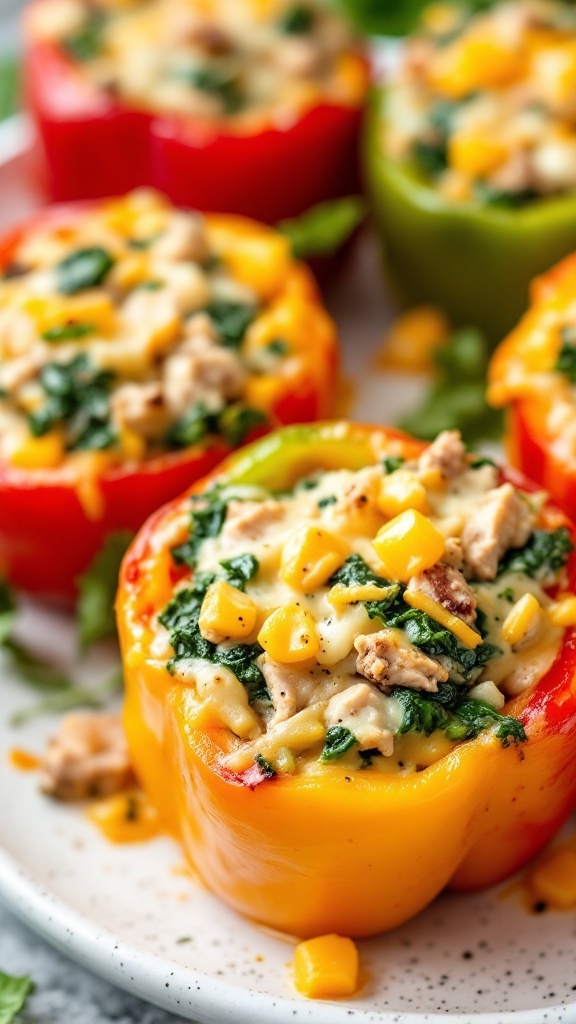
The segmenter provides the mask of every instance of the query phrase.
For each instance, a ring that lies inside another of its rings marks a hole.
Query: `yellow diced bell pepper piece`
[[[220,579],[209,586],[202,603],[199,619],[200,632],[205,639],[218,643],[228,638],[237,639],[245,639],[255,628],[257,616],[257,608],[252,598],[227,582]]]
[[[319,640],[315,620],[307,610],[295,604],[280,607],[267,618],[258,636],[258,641],[273,660],[285,664],[297,663],[313,658],[319,651]]]
[[[309,998],[327,998],[352,995],[357,990],[358,984],[359,960],[357,947],[351,939],[332,934],[311,939],[300,943],[296,946],[294,958],[294,980],[297,990],[303,995]]]
[[[20,469],[50,469],[55,468],[63,462],[65,455],[65,448],[61,435],[54,430],[41,437],[27,436],[20,445],[11,451],[9,459],[11,465]]]
[[[324,584],[341,564],[349,553],[349,547],[335,535],[324,529],[312,526],[303,526],[290,535],[282,551],[279,573],[282,580],[288,585],[304,593],[310,593]]]
[[[101,217],[104,223],[113,230],[127,237],[134,237],[144,239],[148,239],[165,228],[169,212],[168,204],[163,196],[152,189],[143,188],[135,190],[124,197],[109,201],[102,210]]]
[[[445,549],[445,539],[432,523],[417,510],[406,510],[381,528],[373,542],[373,546],[382,563],[384,575],[391,579],[406,582],[414,575],[432,567],[442,556]]]
[[[557,909],[569,910],[576,907],[576,852],[568,847],[553,852],[545,862],[534,869],[530,876],[530,887],[536,898]]]
[[[576,595],[572,594],[564,594],[558,596],[557,600],[547,608],[548,617],[553,626],[565,628],[576,625]]]
[[[262,228],[258,230],[246,222],[239,219],[237,223],[226,223],[224,217],[219,224],[214,217],[209,233],[216,251],[237,281],[253,289],[261,300],[266,301],[270,300],[283,288],[291,257],[290,241],[278,233]]]
[[[542,617],[542,609],[535,595],[528,593],[518,600],[504,620],[501,630],[501,638],[512,646],[518,645],[537,629]]]
[[[476,648],[482,641],[481,635],[461,619],[448,611],[445,607],[430,596],[420,591],[406,591],[403,596],[407,604],[424,612],[450,631],[466,646],[472,649]]]
[[[24,302],[23,309],[34,321],[39,334],[72,323],[89,324],[94,327],[96,333],[105,334],[113,332],[116,322],[116,316],[112,299],[105,293],[95,289],[71,297],[31,297]]]
[[[452,136],[448,144],[448,160],[451,167],[458,172],[471,178],[483,177],[490,174],[494,171],[505,161],[508,151],[507,147],[501,142],[486,135],[474,135],[467,133],[460,133]]]
[[[432,63],[429,77],[432,86],[445,96],[458,101],[476,90],[487,88],[498,88],[509,84],[521,76],[524,69],[524,60],[513,48],[505,46],[495,39],[477,34],[470,34],[437,51]]]
[[[109,282],[113,287],[117,287],[126,291],[145,281],[150,275],[150,263],[148,254],[138,253],[133,253],[116,263],[109,276]]]
[[[411,471],[400,469],[383,478],[377,504],[382,512],[389,518],[409,509],[415,509],[423,513],[428,512],[428,502],[425,488],[420,480]]]

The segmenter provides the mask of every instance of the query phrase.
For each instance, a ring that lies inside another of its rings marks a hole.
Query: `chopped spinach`
[[[482,204],[503,209],[514,209],[522,207],[540,198],[539,194],[536,190],[528,188],[520,189],[515,191],[499,189],[485,181],[479,181],[475,182],[474,191],[476,199]]]
[[[268,422],[267,417],[261,410],[246,406],[241,403],[235,403],[226,407],[220,414],[218,420],[218,431],[225,439],[232,448],[243,444],[249,434],[255,427],[264,425]]]
[[[0,647],[9,639],[14,624],[16,613],[16,606],[10,589],[7,583],[0,580]]]
[[[497,594],[497,597],[500,599],[505,600],[510,603],[514,603],[515,597],[514,591],[512,587],[507,587]]]
[[[422,692],[404,688],[398,687],[391,691],[402,707],[403,716],[398,732],[402,734],[412,731],[422,732],[426,735],[431,735],[434,731],[445,728],[449,720],[449,714],[441,704],[429,698]]]
[[[171,426],[167,439],[168,443],[171,447],[187,447],[197,444],[212,432],[214,424],[214,415],[210,413],[204,403],[199,402],[191,406],[181,418]]]
[[[330,506],[334,505],[337,501],[336,495],[328,495],[318,500],[317,505],[319,509],[323,509]]]
[[[172,549],[172,555],[177,564],[186,564],[191,568],[195,568],[200,546],[207,538],[218,536],[225,521],[227,510],[227,505],[221,498],[219,490],[217,487],[201,495],[192,496],[193,506],[191,518],[189,539],[182,544]]]
[[[418,647],[431,658],[448,657],[463,679],[470,680],[475,677],[483,666],[501,651],[490,643],[483,642],[473,649],[469,648],[460,642],[454,634],[419,609],[411,608],[407,610],[403,601],[397,600],[395,605],[386,616],[385,623],[389,626],[403,629],[411,643]]]
[[[232,448],[243,444],[250,432],[257,426],[267,423],[267,416],[260,410],[251,408],[241,403],[234,403],[225,407],[220,412],[212,412],[201,402],[190,407],[187,411],[170,429],[167,439],[169,446],[184,447],[196,444],[211,435],[221,435]]]
[[[402,705],[403,716],[399,731],[400,735],[413,730],[429,735],[438,730],[445,730],[447,737],[452,740],[462,740],[474,738],[491,725],[496,724],[495,734],[505,747],[512,741],[516,743],[526,741],[526,736],[523,726],[517,719],[502,715],[488,702],[467,697],[460,687],[450,684],[441,685],[436,694],[413,690],[396,686],[391,693]]]
[[[438,139],[434,141],[430,140],[416,139],[412,146],[412,156],[415,162],[421,170],[431,177],[436,177],[442,173],[448,167],[448,158],[445,140]]]
[[[40,383],[47,397],[46,402],[29,414],[29,424],[32,434],[37,437],[42,436],[57,425],[65,425],[67,432],[67,446],[68,450],[91,449],[104,449],[113,445],[116,439],[109,417],[109,391],[113,376],[110,372],[99,370],[92,365],[85,354],[80,354],[67,363],[48,363],[41,369]]]
[[[561,346],[559,354],[554,367],[556,372],[564,374],[572,384],[576,384],[576,329],[573,327],[563,327],[560,333],[561,339]]]
[[[90,11],[84,24],[79,30],[65,37],[62,41],[63,48],[73,59],[79,62],[87,62],[99,56],[103,46],[103,31],[106,19],[102,11],[93,10]]]
[[[332,726],[327,731],[325,740],[325,744],[319,759],[320,763],[327,763],[338,759],[341,757],[357,743],[357,739],[349,729],[343,726]]]
[[[214,299],[207,307],[205,311],[211,320],[223,344],[228,347],[237,349],[241,346],[247,329],[252,322],[256,311],[253,305],[224,299]]]
[[[113,267],[115,261],[112,255],[105,249],[101,247],[88,247],[77,249],[55,266],[55,270],[57,290],[62,294],[71,295],[83,290],[100,285]]]
[[[279,27],[282,32],[294,35],[305,34],[311,31],[314,23],[314,13],[312,9],[306,5],[301,3],[296,3],[285,11],[279,22]]]
[[[473,470],[477,470],[486,466],[490,466],[494,468],[498,468],[496,463],[491,458],[483,456],[476,456],[470,463],[469,468]]]
[[[370,749],[357,751],[361,762],[360,766],[361,770],[366,769],[372,766],[374,758],[377,757],[382,756],[381,751],[376,748],[372,748]]]
[[[41,336],[43,340],[51,342],[58,342],[86,337],[95,333],[96,329],[94,324],[87,322],[71,322],[51,328],[43,332]]]
[[[270,762],[265,759],[261,754],[257,754],[254,759],[256,764],[257,764],[265,778],[269,779],[273,778],[277,774],[276,771]]]
[[[391,474],[397,470],[405,463],[405,459],[400,456],[388,456],[381,461],[386,474]]]
[[[574,548],[568,529],[563,526],[552,531],[544,530],[538,530],[534,531],[525,547],[520,550],[509,550],[499,564],[498,573],[513,572],[524,573],[532,578],[542,578],[563,568]]]
[[[236,73],[232,74],[227,70],[213,66],[205,65],[178,69],[173,76],[186,82],[193,88],[217,98],[220,102],[225,112],[230,114],[235,113],[243,107],[245,101],[238,80]]]
[[[266,344],[266,351],[273,355],[280,357],[287,355],[290,350],[290,344],[285,340],[281,338],[275,338]]]
[[[244,592],[246,584],[256,576],[259,570],[259,563],[257,558],[251,553],[244,553],[223,561],[220,564],[224,570],[226,580],[233,586]]]
[[[449,725],[446,732],[449,739],[468,739],[475,738],[482,731],[494,723],[498,723],[495,734],[504,746],[508,746],[511,740],[515,743],[527,741],[526,733],[521,723],[513,717],[501,715],[489,702],[470,698],[459,702],[454,711],[457,722],[453,725]],[[462,726],[465,730],[462,736]]]
[[[356,553],[347,558],[343,565],[333,575],[328,582],[332,585],[339,584],[346,586],[360,586],[373,583],[380,587],[388,589],[389,593],[383,599],[365,602],[367,611],[370,618],[381,618],[386,625],[388,611],[395,606],[402,593],[400,584],[395,584],[373,572],[361,556]]]

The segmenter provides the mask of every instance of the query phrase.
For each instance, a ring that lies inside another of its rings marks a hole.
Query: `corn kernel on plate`
[[[34,700],[0,662],[2,702],[0,718],[0,897],[21,917],[49,941],[91,970],[188,1020],[266,1024],[277,1022],[416,1024],[441,1020],[459,1024],[576,1022],[576,981],[573,950],[576,931],[573,885],[574,830],[570,827],[557,841],[558,852],[530,869],[532,899],[567,909],[529,914],[523,880],[475,895],[444,895],[416,920],[387,936],[359,943],[361,988],[355,995],[332,1001],[309,1001],[296,994],[292,981],[294,944],[241,919],[208,893],[184,866],[180,849],[165,836],[135,845],[111,845],[77,807],[51,804],[39,794],[35,774],[15,770],[10,761],[10,751],[40,752],[56,726],[55,717],[42,717],[16,729],[9,720]],[[394,314],[378,283],[377,256],[370,238],[365,238],[329,301],[341,329],[353,417],[390,423],[420,400],[427,381],[404,372],[386,376],[373,370],[373,352]],[[72,624],[64,615],[24,605],[19,625],[43,652],[53,653],[75,668],[80,681],[99,680],[109,667],[113,654],[100,651],[76,665]],[[0,129],[1,227],[30,211],[38,201],[25,187],[22,169],[28,146],[27,123],[17,119]],[[305,950],[302,971],[318,951]],[[353,955],[348,948],[337,951],[346,959]],[[352,297],[360,318],[351,313]]]

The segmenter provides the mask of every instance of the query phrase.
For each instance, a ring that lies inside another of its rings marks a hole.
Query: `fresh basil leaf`
[[[326,201],[313,207],[297,218],[282,221],[277,225],[278,229],[290,240],[294,257],[298,259],[305,259],[332,255],[345,243],[365,217],[366,207],[364,200],[356,195],[340,199]]]
[[[14,1024],[17,1016],[24,1007],[29,996],[34,989],[34,985],[29,976],[16,977],[0,972],[0,1024]]]
[[[62,294],[71,295],[83,290],[100,285],[113,267],[115,261],[112,255],[104,247],[91,247],[79,248],[55,266],[56,283],[58,291]]]
[[[79,596],[76,613],[78,634],[81,646],[84,650],[99,641],[116,635],[116,624],[114,610],[114,605],[121,562],[134,535],[127,531],[119,531],[111,534],[107,537],[102,548],[86,571],[77,581]]]
[[[327,731],[325,740],[325,744],[319,759],[320,763],[327,763],[339,759],[358,742],[352,731],[343,726],[332,726]]]

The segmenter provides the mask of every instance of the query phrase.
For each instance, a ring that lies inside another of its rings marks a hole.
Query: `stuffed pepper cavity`
[[[318,202],[353,192],[357,186],[356,144],[361,111],[368,85],[368,67],[344,18],[317,0],[278,0],[266,5],[254,0],[132,0],[128,4],[101,0],[35,0],[26,15],[26,95],[39,133],[49,193],[56,200],[95,198],[140,185],[155,185],[179,204],[250,215],[270,223],[297,215]],[[105,167],[99,158],[102,149],[113,145],[117,157]]]
[[[576,295],[576,258],[572,255],[533,283],[530,307],[518,324],[495,353],[490,368],[488,398],[493,405],[508,408],[508,445],[512,462],[532,475],[540,483],[572,514],[576,511],[576,322],[574,302]]]
[[[336,365],[335,328],[319,304],[311,275],[291,258],[287,242],[271,230],[240,218],[179,212],[157,193],[143,191],[90,207],[65,207],[47,211],[6,241],[1,252],[0,307],[0,557],[11,581],[39,592],[67,592],[111,529],[136,529],[154,508],[214,466],[229,451],[272,424],[322,417],[329,412]],[[40,500],[45,520],[41,529],[33,520]]]
[[[567,625],[575,620],[571,584],[572,527],[542,493],[508,476],[487,460],[469,457],[457,432],[445,432],[428,448],[395,431],[339,424],[287,429],[252,445],[191,493],[154,515],[125,558],[117,604],[126,682],[125,722],[133,763],[143,785],[210,887],[239,910],[270,926],[304,936],[328,933],[365,936],[393,927],[415,914],[449,882],[467,888],[489,884],[513,871],[547,841],[576,802],[576,785],[569,775],[569,759],[576,749],[573,641]]]
[[[394,269],[409,296],[441,302],[457,321],[483,325],[495,342],[511,327],[525,305],[529,280],[573,248],[576,201],[576,22],[573,6],[560,0],[504,0],[475,13],[460,4],[431,6],[425,13],[421,29],[408,41],[398,69],[374,106],[368,156],[369,174]]]

